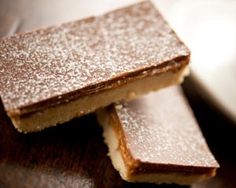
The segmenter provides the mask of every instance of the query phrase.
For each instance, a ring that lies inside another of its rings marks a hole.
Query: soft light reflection
[[[193,53],[193,62],[197,63],[197,66],[202,66],[202,71],[206,71],[210,69],[213,71],[219,68],[223,64],[232,60],[233,57],[236,62],[236,27],[235,20],[225,19],[218,20],[206,20],[197,24],[193,28],[193,32],[192,36],[189,40]]]
[[[174,2],[169,13],[168,20],[180,36],[190,48],[192,52],[191,66],[194,77],[203,87],[205,92],[201,91],[201,93],[210,97],[220,108],[223,111],[229,115],[236,121],[236,68],[236,0],[200,0],[196,1],[184,0],[180,0]]]

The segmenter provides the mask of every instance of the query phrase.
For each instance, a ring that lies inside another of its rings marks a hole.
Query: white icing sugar
[[[209,150],[205,140],[203,137],[194,117],[181,92],[177,87],[171,87],[173,88],[168,88],[125,103],[119,104],[115,109],[123,130],[128,148],[134,158],[139,160],[142,162],[147,162],[157,164],[167,164],[187,166],[210,167],[217,167],[218,164]]]
[[[189,51],[179,40],[154,7],[150,2],[142,2],[132,6],[108,13],[104,15],[64,24],[23,34],[13,36],[0,41],[0,93],[5,109],[9,111],[27,106],[75,91],[107,81],[121,76],[127,73],[158,65],[165,61],[168,61],[176,57],[188,55]],[[60,100],[60,96],[56,99]]]

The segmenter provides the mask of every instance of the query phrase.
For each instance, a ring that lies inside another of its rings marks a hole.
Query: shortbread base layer
[[[129,182],[142,182],[160,184],[164,184],[162,183],[169,184],[190,185],[207,179],[214,176],[216,172],[216,169],[213,169],[211,174],[207,173],[208,174],[200,174],[177,172],[164,172],[158,172],[158,171],[150,173],[137,174],[133,174],[129,173],[124,162],[121,152],[119,148],[119,143],[118,136],[115,130],[111,124],[110,125],[109,114],[107,114],[105,110],[99,110],[97,113],[97,118],[99,122],[99,123],[103,128],[103,132],[104,142],[107,144],[109,152],[108,155],[110,156],[112,163],[114,167],[119,173],[122,179]]]
[[[119,87],[96,93],[86,96],[80,98],[67,103],[56,105],[58,106],[51,107],[44,110],[35,112],[29,115],[17,116],[13,116],[9,115],[15,127],[19,132],[23,132],[25,133],[30,132],[34,132],[66,122],[74,118],[93,112],[98,109],[109,105],[117,101],[133,99],[137,96],[147,93],[151,91],[155,91],[168,86],[181,83],[185,77],[189,72],[188,65],[179,70],[167,72],[156,75],[150,76],[140,79],[135,80],[127,83]]]

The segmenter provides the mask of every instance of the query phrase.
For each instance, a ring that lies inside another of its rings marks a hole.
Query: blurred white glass
[[[192,53],[191,60],[191,76],[198,84],[201,93],[211,101],[215,103],[218,108],[236,122],[236,0],[175,0],[177,1],[169,0],[156,0],[155,2],[160,8],[164,15],[180,36],[189,47]]]

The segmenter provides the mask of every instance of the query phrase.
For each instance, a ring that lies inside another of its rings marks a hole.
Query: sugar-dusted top
[[[116,112],[119,118],[124,134],[127,146],[133,158],[142,162],[142,163],[146,163],[170,165],[185,166],[208,167],[218,167],[218,164],[209,150],[205,140],[188,105],[179,88],[175,87],[164,89],[156,93],[152,93],[145,96],[126,103],[120,104],[115,106]]]
[[[183,56],[188,56],[189,52],[185,45],[180,41],[173,31],[162,18],[159,13],[149,1],[143,2],[96,17],[92,17],[78,21],[72,22],[6,38],[0,41],[0,93],[5,109],[9,112],[48,100],[54,98],[58,104],[63,96],[72,92],[79,91],[84,88],[93,86],[135,71],[160,65],[164,62]]]

